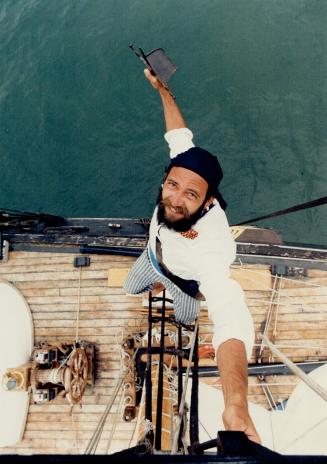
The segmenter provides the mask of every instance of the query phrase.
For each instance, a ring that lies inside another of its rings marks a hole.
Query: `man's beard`
[[[165,224],[167,228],[171,229],[177,232],[185,232],[189,230],[201,217],[203,213],[203,209],[206,201],[206,198],[202,204],[194,213],[190,214],[188,210],[184,207],[175,207],[176,212],[181,213],[185,216],[180,219],[173,221],[169,220],[166,216],[165,211],[165,207],[171,206],[171,203],[169,199],[163,200],[162,197],[162,189],[160,189],[157,201],[157,219],[159,224]]]

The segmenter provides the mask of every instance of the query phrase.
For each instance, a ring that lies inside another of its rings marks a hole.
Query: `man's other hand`
[[[145,69],[144,72],[145,76],[149,81],[153,87],[157,90],[161,98],[162,102],[167,132],[174,129],[185,128],[186,124],[181,112],[174,98],[166,87],[153,75],[149,69]]]
[[[246,407],[237,405],[230,405],[225,408],[222,416],[226,431],[242,431],[247,435],[248,439],[260,444],[261,441]]]
[[[152,74],[150,70],[146,68],[145,70],[144,68],[144,73],[146,77],[154,88],[159,91],[165,88],[161,82]]]

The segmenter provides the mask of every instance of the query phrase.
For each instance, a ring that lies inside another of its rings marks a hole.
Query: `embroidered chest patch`
[[[198,232],[192,229],[187,230],[189,231],[181,232],[181,234],[182,236],[188,239],[194,240],[198,235]]]

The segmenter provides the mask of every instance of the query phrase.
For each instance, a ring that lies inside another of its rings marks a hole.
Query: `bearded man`
[[[209,317],[214,322],[214,334],[212,342],[215,352],[221,379],[225,406],[222,417],[226,430],[242,431],[252,440],[259,443],[260,439],[248,412],[247,393],[247,359],[250,358],[254,339],[253,323],[244,299],[244,294],[238,283],[230,278],[230,266],[236,255],[236,245],[230,233],[228,223],[224,211],[226,204],[218,189],[223,173],[216,157],[201,148],[194,146],[192,132],[187,128],[183,117],[174,99],[166,88],[146,69],[145,76],[159,93],[162,102],[166,126],[165,138],[170,148],[170,162],[160,189],[157,204],[151,222],[148,246],[132,267],[125,283],[125,291],[130,294],[138,294],[147,291],[157,292],[163,288],[168,290],[174,302],[174,310],[176,322],[189,325],[198,317],[201,299],[206,299]]]

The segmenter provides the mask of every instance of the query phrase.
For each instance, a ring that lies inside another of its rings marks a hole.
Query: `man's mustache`
[[[173,206],[169,198],[165,199],[161,199],[161,201],[160,202],[163,207],[170,207],[174,208],[175,212],[183,215],[184,217],[189,218],[190,216],[190,214],[186,207],[178,206]]]

